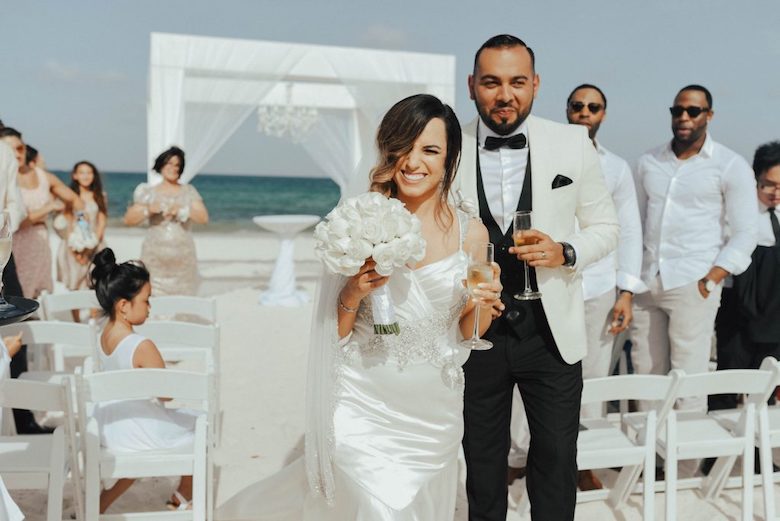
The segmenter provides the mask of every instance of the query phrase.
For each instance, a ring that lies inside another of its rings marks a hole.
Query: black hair
[[[0,129],[5,128],[5,126],[2,120],[0,118]]]
[[[522,40],[514,36],[507,34],[500,34],[492,37],[482,44],[482,45],[475,54],[473,68],[473,72],[476,73],[478,60],[483,50],[488,49],[522,47],[526,48],[530,56],[532,64],[532,67],[535,71],[535,55],[533,50]]]
[[[606,111],[607,105],[607,99],[604,93],[598,86],[591,84],[583,83],[572,90],[567,99],[567,105],[571,100],[573,95],[578,91],[582,89],[586,89],[587,88],[595,90],[600,94],[604,102],[604,108]]]
[[[14,128],[10,127],[2,127],[0,130],[0,138],[7,137],[16,137],[22,140],[22,134]]]
[[[713,100],[712,95],[709,90],[705,87],[701,85],[696,84],[692,84],[684,87],[680,89],[675,97],[679,96],[682,92],[691,90],[696,91],[702,92],[705,96],[708,106],[711,110],[713,107]]]
[[[27,143],[26,145],[25,160],[26,164],[33,162],[38,158],[39,153],[37,149]]]
[[[756,179],[757,179],[768,170],[776,166],[780,165],[780,141],[773,141],[760,145],[755,152],[753,163],[753,168]]]
[[[179,178],[184,171],[185,163],[185,153],[180,147],[173,146],[163,152],[156,158],[153,166],[153,170],[160,174],[162,169],[172,157],[178,157],[180,161]]]
[[[114,253],[111,248],[106,248],[96,254],[93,263],[93,268],[90,275],[91,286],[95,291],[98,302],[105,313],[113,320],[115,316],[114,305],[121,299],[132,300],[150,280],[150,274],[141,261],[131,261],[117,264]]]

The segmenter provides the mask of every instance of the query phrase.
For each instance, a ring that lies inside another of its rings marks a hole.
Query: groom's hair
[[[530,56],[533,68],[535,69],[535,55],[533,50],[522,40],[514,36],[507,34],[503,34],[494,36],[483,43],[476,53],[474,59],[473,72],[476,74],[477,65],[479,57],[483,50],[488,49],[522,47],[526,48]]]

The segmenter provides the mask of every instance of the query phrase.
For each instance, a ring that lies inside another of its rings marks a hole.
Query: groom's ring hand
[[[549,236],[535,229],[531,229],[523,232],[523,236],[527,242],[526,245],[510,247],[509,252],[517,256],[518,260],[526,261],[530,267],[557,267],[564,264],[563,249],[561,244],[555,241]]]

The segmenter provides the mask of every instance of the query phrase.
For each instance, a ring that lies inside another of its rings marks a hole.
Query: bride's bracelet
[[[337,301],[338,299],[338,305],[340,309],[347,313],[357,313],[358,309],[359,308],[351,308],[347,306],[342,302],[341,295],[339,295]]]

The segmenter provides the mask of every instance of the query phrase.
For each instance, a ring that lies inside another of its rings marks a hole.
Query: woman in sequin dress
[[[197,295],[199,283],[195,245],[190,231],[191,223],[206,224],[208,220],[208,212],[197,190],[189,184],[182,184],[178,181],[185,167],[185,154],[179,147],[171,147],[157,157],[153,169],[162,175],[163,182],[154,186],[144,183],[136,187],[133,203],[126,212],[124,219],[127,225],[134,226],[148,221],[149,229],[142,245],[141,258],[150,272],[154,295]]]

